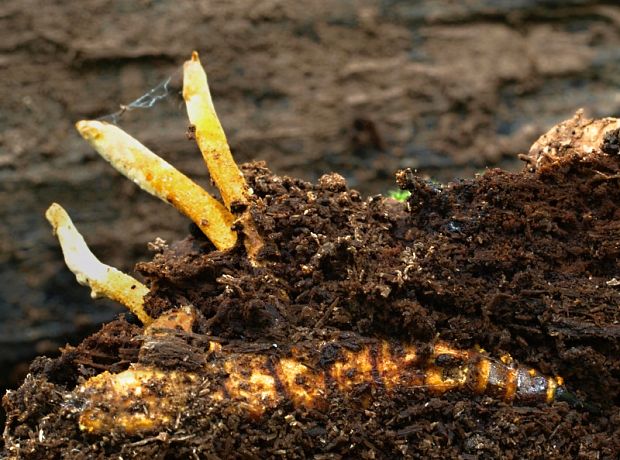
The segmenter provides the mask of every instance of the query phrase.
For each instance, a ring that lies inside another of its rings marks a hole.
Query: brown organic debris
[[[529,152],[529,158],[532,165],[537,169],[556,168],[570,156],[577,157],[582,161],[586,161],[597,156],[619,153],[613,146],[618,144],[618,130],[620,130],[620,119],[610,117],[602,119],[590,119],[584,116],[583,110],[579,110],[572,118],[553,127],[533,144]]]
[[[588,120],[580,114],[549,131],[532,146],[525,171],[513,174],[493,169],[475,179],[441,186],[405,170],[397,174],[398,185],[411,193],[406,204],[382,197],[364,199],[336,174],[324,175],[316,185],[272,174],[263,164],[245,165],[242,176],[234,162],[212,103],[196,53],[186,65],[184,96],[199,145],[228,211],[242,229],[246,251],[233,246],[218,252],[199,234],[163,247],[152,261],[137,265],[148,284],[131,302],[119,294],[118,284],[87,274],[87,285],[129,306],[145,324],[141,329],[118,319],[75,348],[67,347],[59,359],[35,361],[25,384],[2,399],[8,415],[4,438],[7,452],[12,456],[89,458],[104,455],[128,457],[247,457],[406,458],[435,456],[444,458],[507,457],[616,457],[620,449],[620,422],[617,411],[620,394],[620,297],[617,287],[620,253],[618,119]],[[68,256],[67,266],[78,275],[91,267],[77,264]],[[128,177],[145,177],[148,169],[139,164]],[[64,252],[69,247],[58,232]],[[193,207],[180,198],[180,207]]]

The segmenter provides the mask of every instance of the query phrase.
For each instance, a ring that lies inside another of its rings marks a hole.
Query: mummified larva
[[[187,372],[176,370],[166,371],[144,363],[147,359],[118,374],[103,373],[90,379],[74,391],[74,398],[80,401],[80,428],[88,432],[103,433],[118,430],[133,433],[162,429],[177,419],[188,399],[198,394],[215,402],[229,400],[250,416],[258,418],[267,410],[288,402],[296,407],[323,410],[327,408],[331,397],[338,393],[344,396],[363,386],[384,389],[387,394],[421,387],[438,394],[457,389],[475,395],[488,395],[502,401],[524,403],[552,402],[568,394],[560,377],[548,377],[531,368],[514,365],[509,359],[495,360],[478,351],[454,349],[444,343],[437,343],[423,350],[411,345],[402,345],[394,342],[365,340],[362,344],[346,341],[307,342],[282,356],[263,352],[229,352],[216,342],[210,342],[200,371]],[[149,327],[141,353],[143,357],[154,347],[166,346],[166,333],[160,328],[174,325],[188,331],[193,321],[192,313],[186,310],[173,312],[158,319]],[[319,361],[308,364],[308,350],[318,350]],[[364,404],[364,398],[357,398]]]
[[[210,372],[226,375],[222,380],[222,389],[213,397],[222,398],[232,398],[244,403],[248,411],[255,415],[260,415],[267,409],[289,400],[296,406],[319,409],[326,408],[330,396],[335,390],[347,394],[358,386],[365,385],[384,389],[389,393],[398,389],[425,388],[434,393],[441,393],[460,389],[475,394],[487,394],[505,402],[516,401],[527,403],[542,402],[552,403],[563,380],[558,377],[547,377],[533,369],[491,359],[480,352],[456,350],[443,343],[435,343],[427,353],[419,353],[414,346],[397,344],[381,341],[352,347],[336,342],[306,344],[320,350],[321,355],[330,355],[330,359],[312,367],[306,366],[295,349],[286,357],[278,357],[261,354],[222,354],[211,361],[208,366]]]

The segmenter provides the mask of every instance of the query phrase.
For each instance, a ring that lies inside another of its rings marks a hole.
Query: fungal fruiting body
[[[334,394],[345,397],[359,393],[358,389],[383,389],[386,394],[411,391],[422,388],[435,394],[458,390],[476,395],[488,395],[505,402],[538,403],[553,403],[564,391],[562,378],[545,376],[534,369],[515,365],[508,359],[496,360],[479,351],[454,349],[442,341],[422,348],[413,345],[349,336],[346,340],[314,341],[300,343],[285,351],[275,348],[276,352],[243,352],[230,345],[224,346],[214,341],[208,342],[200,368],[189,372],[174,370],[163,371],[152,365],[140,362],[117,374],[106,372],[90,379],[75,390],[73,396],[82,406],[79,421],[81,430],[101,434],[119,430],[129,434],[134,434],[169,428],[182,412],[188,399],[199,394],[215,403],[225,400],[236,404],[239,410],[252,417],[258,418],[266,411],[285,404],[304,409],[325,410]],[[168,340],[179,336],[179,328],[191,332],[194,311],[188,308],[168,313],[155,320],[147,330],[140,354],[144,357],[155,347],[159,347],[158,353],[167,353],[161,349],[172,345]],[[371,391],[359,399],[360,404],[367,405],[373,396]]]
[[[60,205],[53,203],[46,212],[46,217],[53,229],[62,247],[65,263],[75,275],[79,284],[91,287],[91,294],[93,298],[104,297],[117,301],[124,305],[146,325],[153,320],[143,309],[144,297],[149,291],[146,286],[131,276],[121,272],[115,268],[101,263],[89,249],[84,239],[74,225],[67,212]]]
[[[183,94],[189,119],[195,131],[195,137],[213,181],[219,190],[225,205],[236,217],[245,238],[244,243],[249,260],[254,266],[259,265],[258,255],[263,246],[262,239],[257,230],[249,208],[251,191],[233,157],[223,129],[215,111],[207,80],[207,75],[199,60],[198,53],[194,51],[190,59],[183,64]]]
[[[170,204],[193,221],[213,243],[219,249],[224,250],[232,247],[236,244],[237,235],[231,228],[234,219],[232,214],[218,201],[201,187],[128,134],[115,125],[99,121],[80,121],[76,125],[79,132],[97,151],[105,159],[120,172],[147,192]]]
[[[194,358],[189,369],[183,352],[179,367],[163,368],[153,354],[173,355],[183,336],[196,337],[192,327],[198,313],[189,307],[168,312],[155,319],[143,308],[148,288],[132,277],[99,262],[91,252],[66,213],[59,205],[53,204],[46,214],[59,239],[67,264],[81,283],[90,286],[94,294],[106,296],[125,305],[139,317],[145,328],[138,361],[124,371],[114,374],[106,371],[81,383],[68,396],[69,406],[77,410],[80,428],[86,432],[103,435],[117,431],[132,434],[173,428],[192,398],[206,399],[215,406],[221,401],[235,402],[238,409],[255,418],[269,410],[288,403],[300,409],[324,410],[336,394],[347,397],[364,393],[363,389],[371,389],[370,394],[356,399],[364,406],[376,388],[386,395],[423,388],[437,394],[458,390],[476,395],[488,395],[505,402],[550,403],[560,399],[575,402],[574,396],[565,389],[561,378],[546,376],[534,369],[516,365],[508,358],[496,360],[479,351],[455,349],[443,341],[422,347],[392,341],[356,338],[304,342],[260,351],[200,338],[201,348],[191,347]],[[184,95],[190,120],[194,127],[197,140],[211,174],[223,197],[223,204],[119,128],[98,121],[82,121],[77,124],[78,130],[114,167],[147,191],[172,204],[196,223],[219,251],[234,248],[238,236],[242,236],[248,259],[254,267],[261,265],[260,254],[263,242],[250,213],[251,192],[233,159],[224,133],[213,106],[204,71],[195,52],[184,67]],[[618,120],[599,121],[581,147],[592,153],[598,148],[594,144],[607,130],[618,126]],[[541,151],[533,165],[541,164],[540,159],[554,162],[562,151]]]
[[[225,133],[217,116],[208,87],[206,74],[198,58],[198,54],[194,52],[190,60],[185,62],[183,76],[183,95],[186,105],[189,120],[194,128],[197,142],[209,170],[213,171],[212,178],[221,193],[224,203],[228,209],[235,209],[235,207],[246,207],[249,203],[249,189],[242,174],[232,156]]]

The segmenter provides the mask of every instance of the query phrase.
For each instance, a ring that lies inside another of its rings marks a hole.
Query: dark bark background
[[[350,185],[369,195],[394,188],[393,172],[407,166],[440,180],[471,176],[487,166],[520,169],[516,154],[525,151],[538,136],[582,106],[590,116],[620,116],[620,8],[615,2],[506,0],[477,0],[468,2],[376,0],[360,1],[322,0],[306,2],[230,0],[216,1],[3,0],[0,4],[0,291],[0,386],[15,386],[34,354],[53,353],[65,342],[75,343],[99,323],[112,317],[121,309],[104,301],[94,302],[65,267],[58,245],[44,218],[44,211],[54,200],[65,206],[97,255],[105,262],[131,272],[134,264],[149,257],[146,243],[156,237],[175,240],[186,234],[188,221],[120,176],[80,139],[72,125],[78,119],[102,117],[146,92],[177,71],[193,49],[198,50],[207,68],[216,106],[237,160],[265,159],[273,171],[313,180],[329,170],[345,175]],[[131,112],[122,118],[123,127],[176,166],[205,185],[209,181],[197,148],[185,138],[186,118],[177,93],[150,109]]]

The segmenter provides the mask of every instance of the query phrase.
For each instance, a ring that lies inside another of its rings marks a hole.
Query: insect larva
[[[399,345],[384,341],[372,342],[350,349],[336,342],[304,344],[305,348],[313,347],[324,353],[326,349],[337,350],[337,356],[329,362],[310,367],[300,357],[301,353],[294,348],[287,357],[279,357],[262,354],[224,353],[213,357],[208,366],[208,373],[223,373],[227,376],[222,379],[222,396],[238,400],[254,415],[259,416],[267,409],[287,400],[298,406],[321,409],[326,407],[329,396],[336,391],[348,393],[361,384],[384,389],[389,393],[399,389],[426,388],[431,392],[439,394],[454,390],[461,390],[478,395],[485,394],[506,402],[516,401],[524,403],[553,402],[563,383],[562,378],[545,376],[534,369],[492,359],[480,352],[454,349],[443,343],[435,343],[427,353],[421,353],[412,345]]]
[[[266,411],[286,402],[298,407],[321,410],[327,407],[331,396],[336,392],[346,395],[361,386],[381,388],[387,393],[420,388],[439,394],[458,389],[475,395],[485,394],[506,402],[533,403],[544,402],[549,403],[572,396],[564,390],[562,378],[545,376],[533,368],[514,365],[509,359],[495,360],[478,351],[455,349],[444,343],[439,342],[423,350],[414,346],[385,341],[366,340],[361,344],[348,341],[311,342],[295,347],[285,354],[277,355],[264,352],[248,352],[228,351],[217,342],[211,341],[200,371],[165,371],[141,362],[118,374],[103,373],[90,379],[74,391],[74,399],[81,401],[80,426],[82,430],[99,433],[121,430],[127,433],[135,433],[164,428],[176,419],[190,396],[197,393],[214,401],[230,400],[251,416],[258,418]],[[152,349],[164,347],[169,333],[157,331],[174,325],[190,331],[194,313],[186,310],[166,314],[149,326],[141,352],[143,359]],[[319,358],[310,363],[307,350],[317,350]],[[200,388],[207,379],[211,382],[207,394]]]

